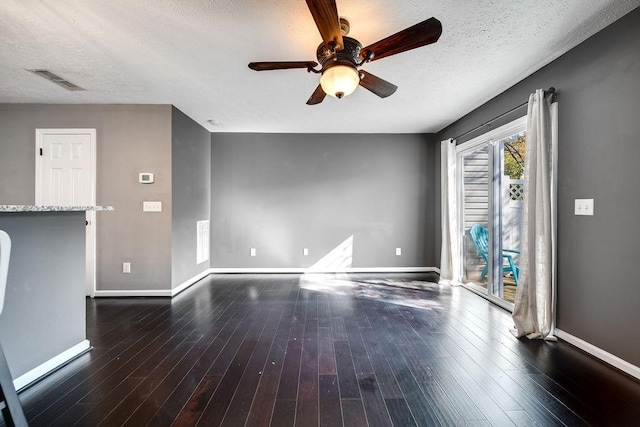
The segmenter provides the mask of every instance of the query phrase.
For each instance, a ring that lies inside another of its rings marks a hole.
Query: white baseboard
[[[18,391],[63,365],[69,361],[87,351],[91,348],[89,340],[85,340],[61,353],[38,366],[17,378],[13,381],[15,389]]]
[[[187,289],[189,287],[211,274],[211,269],[208,269],[189,279],[178,286],[172,289],[171,294],[172,297]]]
[[[363,268],[327,269],[293,268],[210,268],[184,282],[177,287],[171,290],[95,290],[95,297],[172,297],[178,294],[204,278],[211,274],[321,274],[344,273],[408,273],[431,272],[440,273],[439,268],[435,267],[367,267]]]
[[[95,290],[95,297],[172,297],[172,290],[165,290]]]
[[[364,268],[325,269],[297,268],[213,268],[209,269],[211,274],[258,274],[262,273],[267,274],[286,274],[290,273],[301,274],[312,274],[316,273],[320,274],[343,273],[397,273],[430,272],[435,272],[439,273],[438,267],[366,267]]]
[[[561,330],[556,328],[555,331],[555,335],[559,338],[575,346],[601,360],[640,380],[640,367],[634,365],[592,344]]]

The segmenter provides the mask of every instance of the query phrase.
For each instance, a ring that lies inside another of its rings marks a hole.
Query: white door
[[[91,206],[95,205],[96,182],[95,177],[96,153],[96,129],[36,129],[36,205],[51,206]],[[86,215],[86,291],[88,296],[94,296],[96,276],[95,267],[96,248],[95,235],[95,211],[88,211]]]

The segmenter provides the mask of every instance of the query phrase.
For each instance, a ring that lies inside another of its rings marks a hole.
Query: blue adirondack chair
[[[488,272],[488,233],[487,228],[479,224],[476,224],[472,226],[470,233],[472,240],[476,246],[478,254],[481,255],[485,262],[485,266],[481,274],[481,280],[485,278]],[[503,273],[505,274],[512,273],[514,278],[515,284],[518,285],[519,272],[519,268],[514,261],[513,256],[520,253],[519,251],[503,248],[502,258],[507,261],[508,265],[503,265]]]

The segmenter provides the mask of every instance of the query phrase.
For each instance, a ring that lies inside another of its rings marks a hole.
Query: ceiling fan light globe
[[[360,78],[359,74],[355,68],[347,65],[334,65],[324,70],[320,79],[320,84],[325,93],[336,98],[341,98],[349,95],[354,92],[360,82]]]

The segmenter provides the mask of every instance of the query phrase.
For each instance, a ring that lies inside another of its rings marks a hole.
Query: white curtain
[[[441,142],[441,212],[442,234],[440,272],[440,283],[455,285],[459,285],[460,262],[459,239],[457,209],[456,178],[457,176],[456,167],[456,145],[455,140],[449,139]]]
[[[554,285],[555,270],[554,266],[555,218],[554,220],[553,162],[557,136],[557,106],[543,90],[539,89],[529,98],[526,137],[526,148],[524,178],[524,200],[522,248],[520,258],[520,275],[513,312],[513,318],[515,325],[514,335],[518,337],[539,338],[554,341],[555,292]]]

